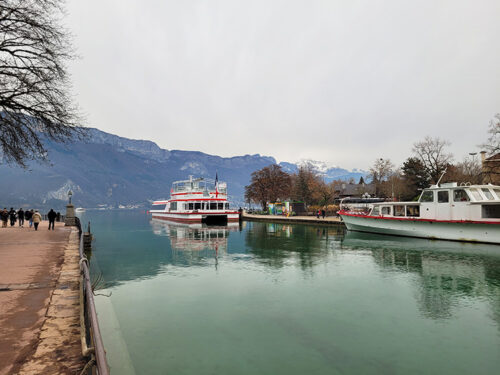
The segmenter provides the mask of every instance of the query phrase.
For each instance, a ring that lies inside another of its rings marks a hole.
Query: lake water
[[[91,262],[93,276],[101,275],[99,295],[96,300],[103,337],[112,374],[214,374],[221,375],[252,374],[455,374],[497,374],[500,367],[500,246],[482,245],[358,234],[352,232],[344,233],[341,227],[279,224],[248,222],[231,227],[198,229],[152,221],[144,212],[130,211],[85,212],[82,222],[91,221],[95,239]]]

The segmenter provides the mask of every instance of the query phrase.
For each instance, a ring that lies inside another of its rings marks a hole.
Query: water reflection
[[[322,227],[302,225],[294,225],[274,223],[259,223],[251,222],[248,226],[245,237],[246,244],[249,252],[255,256],[256,261],[274,268],[281,268],[290,264],[290,259],[297,259],[302,270],[311,269],[320,262],[325,260],[328,255],[328,251],[332,241],[338,241],[343,235],[344,231],[342,226],[326,226]]]
[[[213,251],[221,253],[227,252],[228,237],[230,231],[239,231],[239,223],[230,223],[226,226],[208,226],[204,224],[191,224],[169,223],[158,220],[151,220],[154,235],[166,236],[170,238],[171,246],[172,250],[177,251],[189,251],[193,252]]]
[[[434,319],[447,319],[453,316],[454,308],[472,298],[479,300],[489,301],[493,312],[494,318],[500,328],[500,246],[493,245],[475,244],[446,241],[438,241],[352,232],[347,232],[342,242],[342,248],[371,250],[374,261],[382,270],[390,272],[396,271],[418,275],[418,281],[416,285],[416,297],[422,314],[426,317]]]
[[[154,235],[164,236],[169,237],[172,251],[172,258],[173,264],[203,264],[199,262],[211,258],[215,259],[215,268],[217,268],[219,256],[227,253],[228,247],[228,239],[230,231],[239,231],[239,223],[229,223],[225,226],[209,226],[200,223],[194,224],[170,223],[160,220],[153,220],[151,222]]]

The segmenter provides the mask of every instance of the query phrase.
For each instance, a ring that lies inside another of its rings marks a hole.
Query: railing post
[[[80,239],[79,251],[80,257],[80,261],[83,289],[85,296],[85,301],[87,309],[87,317],[90,330],[90,334],[92,345],[92,350],[95,356],[95,362],[97,369],[98,375],[109,375],[109,371],[106,360],[106,356],[103,344],[96,312],[88,264],[88,261],[84,254],[84,247],[85,235],[87,234],[91,242],[91,234],[86,232]]]

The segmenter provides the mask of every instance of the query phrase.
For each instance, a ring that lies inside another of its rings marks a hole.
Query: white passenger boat
[[[177,181],[173,183],[171,190],[171,197],[167,200],[159,200],[152,203],[158,206],[164,205],[164,209],[158,210],[151,210],[152,218],[157,219],[185,223],[194,223],[221,224],[239,221],[239,215],[238,211],[231,209],[227,197],[227,184],[224,182],[219,182],[217,178],[215,180],[200,178],[194,178],[189,175],[189,180]]]
[[[341,206],[339,213],[348,230],[414,237],[500,244],[500,186],[492,185],[473,185],[459,186],[455,183],[444,183],[425,188],[417,202],[392,202],[374,203],[368,213],[353,212],[345,209]]]

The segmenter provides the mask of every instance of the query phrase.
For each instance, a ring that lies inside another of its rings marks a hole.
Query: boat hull
[[[151,211],[153,220],[154,219],[162,220],[181,223],[202,223],[213,218],[221,218],[225,216],[227,218],[227,222],[239,222],[239,212],[230,212],[212,213],[208,214],[204,213],[175,213],[157,212]]]
[[[374,217],[359,215],[344,214],[340,215],[348,230],[355,231],[364,232],[431,239],[440,239],[457,241],[489,243],[500,244],[500,223],[482,222],[460,222],[414,219],[397,220],[381,217]]]

